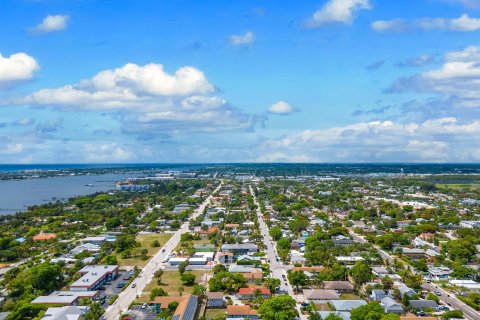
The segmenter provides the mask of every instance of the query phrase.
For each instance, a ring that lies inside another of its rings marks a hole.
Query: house
[[[87,237],[81,240],[82,244],[84,244],[88,243],[100,246],[101,245],[107,240],[106,236],[94,236],[90,237]]]
[[[330,290],[334,290],[338,292],[336,293],[349,293],[353,292],[354,288],[354,286],[351,282],[347,281],[324,281],[323,284],[323,289]]]
[[[403,308],[402,304],[401,304],[397,302],[392,298],[387,296],[388,297],[383,298],[380,303],[384,309],[386,313],[404,314],[405,312],[404,308]]]
[[[303,291],[305,298],[308,303],[312,302],[315,303],[325,303],[330,302],[333,300],[340,300],[340,296],[338,294],[335,290],[315,289],[305,289]]]
[[[35,299],[30,303],[34,304],[57,305],[67,306],[78,305],[81,299],[93,299],[99,296],[98,295],[99,291],[53,291],[50,295],[46,296],[40,296]]]
[[[417,260],[420,259],[425,258],[425,250],[417,248],[402,248],[402,255],[406,256],[413,260]]]
[[[329,302],[333,307],[335,311],[350,311],[353,309],[367,304],[368,303],[364,300],[334,300]]]
[[[153,307],[151,311],[158,313],[168,308],[169,305],[173,302],[177,302],[178,304],[172,317],[172,320],[194,320],[195,318],[198,305],[198,297],[194,295],[189,294],[181,297],[157,296],[152,302]]]
[[[339,311],[317,311],[316,313],[321,316],[322,319],[326,319],[328,316],[332,314],[337,316],[341,318],[343,320],[350,320],[350,312],[348,311],[341,312]]]
[[[374,266],[370,269],[372,269],[373,274],[377,276],[378,277],[389,274],[389,272],[385,266]]]
[[[84,251],[93,252],[99,252],[101,248],[99,245],[90,243],[85,243],[73,248],[70,252],[70,254],[75,255]]]
[[[248,243],[244,243],[246,244],[223,244],[221,248],[221,252],[230,252],[237,256],[245,254],[258,252],[258,246],[254,244]]]
[[[262,287],[254,287],[250,286],[245,288],[240,288],[237,294],[237,297],[242,300],[246,300],[253,299],[258,296],[262,297],[263,298],[268,298],[272,295],[269,289]]]
[[[65,306],[61,307],[52,307],[47,309],[44,315],[40,320],[66,320],[64,319],[72,320],[76,320],[83,319],[83,317],[87,312],[89,308],[84,306],[81,307],[77,306]]]
[[[249,255],[242,255],[238,257],[237,258],[237,263],[242,262],[247,263],[251,263],[260,262],[261,258],[260,257],[256,257]]]
[[[230,252],[222,252],[218,254],[219,260],[221,264],[229,264],[234,263],[234,254]]]
[[[230,319],[244,319],[255,320],[259,319],[258,315],[256,310],[251,309],[251,307],[247,305],[243,306],[237,305],[228,305],[227,308],[227,320]]]
[[[343,247],[351,245],[356,243],[354,240],[349,237],[346,237],[342,235],[338,235],[332,239],[334,246],[343,246]]]
[[[431,279],[434,280],[449,279],[452,272],[453,271],[449,268],[444,266],[439,267],[429,266],[428,269],[429,274]]]
[[[224,295],[223,292],[208,292],[207,294],[206,292],[207,302],[207,307],[210,308],[223,308],[225,305]]]
[[[69,286],[71,291],[89,291],[98,289],[101,286],[107,281],[114,279],[118,273],[118,265],[97,265],[93,266],[86,266],[77,272],[83,276],[77,280]]]
[[[385,291],[378,289],[373,289],[372,292],[370,296],[371,300],[376,301],[380,301],[387,296],[385,292]]]
[[[179,303],[172,317],[172,320],[192,320],[196,319],[196,314],[198,306],[198,297],[194,295],[188,294],[188,295],[181,297],[183,298]]]
[[[397,288],[399,291],[401,296],[407,295],[407,296],[411,297],[416,294],[416,291],[414,290],[402,283]]]
[[[435,301],[431,300],[409,300],[409,306],[413,309],[421,311],[423,311],[426,309],[431,309],[435,310],[438,308],[438,304]]]
[[[449,283],[452,286],[457,286],[462,288],[467,291],[472,292],[480,292],[480,283],[478,283],[472,280],[468,279],[464,280],[450,280]]]
[[[410,225],[411,221],[412,220],[405,220],[401,221],[397,221],[397,226],[401,228],[404,228]]]
[[[424,232],[419,235],[419,238],[425,241],[430,241],[434,239],[435,237],[436,236],[432,233],[428,232]]]
[[[480,228],[480,221],[470,221],[464,220],[466,221],[462,221],[459,223],[460,227],[465,228]]]

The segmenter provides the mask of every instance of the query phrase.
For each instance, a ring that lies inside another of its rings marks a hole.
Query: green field
[[[183,286],[181,282],[180,275],[178,271],[164,271],[164,272],[161,278],[161,283],[159,286],[157,283],[157,279],[155,278],[146,286],[142,294],[138,300],[136,301],[142,303],[146,302],[150,302],[150,293],[152,289],[157,288],[163,288],[167,292],[169,296],[179,296],[179,289],[182,285],[184,289],[183,294],[191,293],[192,287],[187,286]],[[195,270],[193,271],[186,271],[193,274],[196,276],[196,283],[202,283],[205,271],[201,270]]]
[[[121,267],[131,266],[144,267],[147,263],[150,258],[159,251],[164,244],[173,236],[169,233],[164,233],[162,234],[141,234],[137,235],[136,240],[140,242],[141,246],[136,248],[131,249],[132,256],[131,258],[123,259],[120,254],[116,254],[117,259],[118,263]],[[144,248],[148,249],[148,260],[141,260],[140,253]],[[152,247],[151,245],[154,240],[158,240],[161,245],[158,247]]]

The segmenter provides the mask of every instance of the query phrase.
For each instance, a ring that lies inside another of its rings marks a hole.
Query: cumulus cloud
[[[284,159],[281,162],[294,161],[299,157],[310,161],[323,162],[421,162],[475,162],[480,160],[480,155],[477,150],[480,139],[480,120],[461,123],[457,118],[447,117],[417,123],[413,122],[403,124],[390,121],[377,121],[357,123],[341,127],[313,130],[307,130],[296,133],[290,133],[279,139],[271,139],[264,142],[262,146],[262,154],[269,154],[274,158]]]
[[[19,82],[28,80],[32,79],[35,71],[39,69],[39,65],[35,59],[27,54],[22,52],[21,52],[10,55],[9,57],[3,57],[0,53],[0,88],[14,84]]]
[[[210,83],[201,71],[193,67],[182,67],[172,74],[167,73],[161,64],[150,64],[142,66],[131,63],[113,70],[106,70],[99,73],[92,78],[83,80],[75,84],[51,89],[42,89],[27,96],[16,103],[24,103],[34,106],[42,106],[53,107],[62,111],[81,110],[99,110],[108,111],[116,114],[116,118],[121,120],[123,132],[132,133],[142,133],[155,134],[161,132],[167,132],[171,133],[189,131],[217,132],[227,130],[250,130],[258,118],[244,113],[217,95],[215,86]]]
[[[363,10],[367,10],[372,8],[371,4],[369,0],[329,0],[322,8],[314,13],[313,16],[304,23],[305,27],[310,28],[314,28],[329,24],[351,24],[355,17],[356,12]]]
[[[450,19],[446,18],[422,18],[410,20],[397,18],[392,20],[379,20],[372,23],[371,28],[378,32],[393,32],[397,33],[410,32],[419,32],[435,30],[439,30],[457,32],[472,32],[480,29],[480,18],[471,18],[468,14],[464,14],[457,18]]]
[[[287,115],[292,113],[296,111],[295,110],[293,106],[292,106],[288,103],[284,101],[280,101],[271,105],[268,110],[269,113],[281,115]]]
[[[459,51],[455,51],[447,53],[444,58],[443,64],[440,68],[426,71],[409,77],[404,77],[399,79],[390,86],[389,92],[402,92],[409,91],[435,93],[441,95],[445,95],[456,98],[458,104],[464,107],[480,108],[480,93],[478,89],[480,81],[480,47],[471,46]]]
[[[70,16],[66,15],[47,15],[42,21],[42,22],[33,28],[30,29],[30,33],[33,34],[37,35],[60,31],[63,30],[67,27],[67,22]]]
[[[253,43],[255,39],[255,36],[253,32],[249,31],[242,35],[233,35],[229,37],[229,41],[231,45],[239,46],[240,45],[245,45]]]

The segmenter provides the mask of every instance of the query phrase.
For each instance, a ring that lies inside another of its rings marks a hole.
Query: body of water
[[[15,181],[14,180],[0,181],[0,215],[13,213],[26,210],[28,206],[43,204],[51,201],[64,200],[75,196],[92,194],[93,193],[114,190],[115,186],[115,182],[138,176],[137,174],[103,174],[99,175],[70,176],[19,180]]]

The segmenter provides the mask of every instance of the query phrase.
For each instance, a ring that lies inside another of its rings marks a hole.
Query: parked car
[[[141,307],[142,309],[146,309],[147,307],[147,303],[144,303]]]
[[[446,306],[439,306],[437,309],[437,311],[449,311],[450,309]]]

